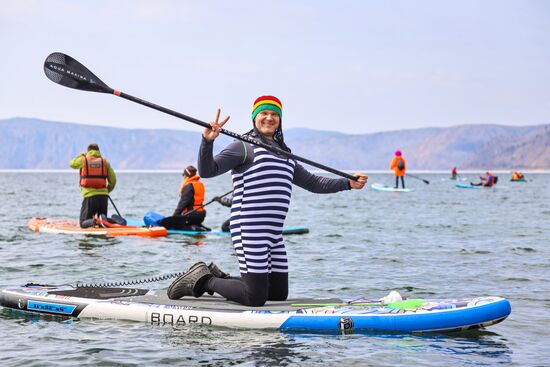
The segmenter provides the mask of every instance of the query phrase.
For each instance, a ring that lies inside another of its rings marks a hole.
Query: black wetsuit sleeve
[[[210,142],[203,138],[202,139],[198,159],[198,167],[199,175],[204,178],[211,178],[222,174],[239,166],[245,165],[249,162],[252,155],[251,149],[245,149],[245,144],[239,141],[235,141],[230,144],[217,155],[214,158],[213,151],[213,142]]]
[[[194,188],[192,184],[189,184],[184,187],[183,192],[178,203],[177,207],[174,212],[173,215],[182,215],[183,210],[186,208],[190,210],[192,210],[194,203]]]
[[[301,164],[297,164],[294,171],[293,183],[309,191],[316,193],[333,193],[345,190],[350,190],[351,188],[349,184],[348,179],[342,178],[339,179],[331,178],[315,175],[306,170]]]

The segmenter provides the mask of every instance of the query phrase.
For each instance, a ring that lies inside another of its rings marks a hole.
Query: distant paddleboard
[[[191,236],[196,235],[230,235],[230,232],[216,231],[201,231],[185,230],[167,229],[168,234],[172,234],[191,235]],[[284,227],[282,233],[283,235],[300,234],[304,234],[309,233],[309,229],[305,227]]]
[[[131,225],[106,228],[93,227],[89,228],[81,228],[78,222],[74,221],[48,218],[31,218],[28,223],[28,228],[35,232],[63,234],[76,234],[97,235],[120,236],[132,236],[153,237],[166,236],[168,231],[163,227],[151,227],[131,226]]]
[[[483,187],[481,186],[474,186],[470,184],[466,184],[456,183],[455,186],[456,188],[465,189],[480,189]]]
[[[371,184],[371,188],[374,190],[379,191],[398,192],[411,192],[416,190],[413,188],[404,188],[406,189],[401,188],[397,188],[391,187],[387,185],[379,183]]]
[[[167,229],[167,234],[169,235],[174,234],[194,236],[195,235],[230,235],[230,232],[218,231],[212,231],[191,229],[187,230]],[[308,227],[301,227],[297,226],[295,227],[284,227],[282,233],[283,235],[304,234],[310,233]],[[129,219],[127,221],[129,225],[138,226],[145,226],[144,220]]]

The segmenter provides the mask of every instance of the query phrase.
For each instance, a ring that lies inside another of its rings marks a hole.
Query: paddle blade
[[[62,53],[57,52],[49,55],[44,62],[44,71],[47,77],[52,81],[63,86],[76,89],[95,92],[108,93],[113,93],[113,90],[104,83],[88,69],[80,63],[71,57]]]

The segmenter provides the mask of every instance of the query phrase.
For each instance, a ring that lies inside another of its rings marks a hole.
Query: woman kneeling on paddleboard
[[[196,263],[183,275],[174,281],[168,290],[169,298],[176,299],[186,296],[201,297],[206,291],[210,294],[217,293],[232,301],[249,306],[263,306],[267,300],[279,301],[288,299],[288,272],[287,255],[282,235],[283,226],[289,207],[293,183],[314,193],[333,193],[344,190],[364,188],[368,176],[357,172],[358,180],[336,179],[313,175],[293,159],[273,153],[264,148],[236,140],[225,148],[219,155],[213,157],[213,142],[220,135],[220,130],[229,119],[229,115],[219,123],[220,110],[218,109],[215,121],[210,123],[211,129],[204,129],[198,160],[198,169],[201,177],[206,178],[217,176],[231,170],[234,190],[231,210],[230,227],[232,240],[239,263],[241,278],[229,277],[213,264],[207,265],[202,262]],[[291,152],[284,141],[281,125],[282,107],[280,100],[272,96],[262,96],[255,100],[252,112],[253,129],[246,134],[250,137],[286,151]]]

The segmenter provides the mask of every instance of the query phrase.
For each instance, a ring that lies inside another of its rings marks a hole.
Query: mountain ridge
[[[295,154],[338,169],[387,170],[395,149],[402,150],[409,169],[447,170],[454,166],[465,169],[550,169],[550,124],[526,126],[480,124],[476,125],[458,125],[450,127],[431,127],[362,134],[351,134],[302,128],[285,129],[285,140]],[[133,129],[92,125],[27,118],[0,119],[0,169],[53,169],[68,168],[68,162],[85,149],[90,142],[97,142],[105,156],[119,169],[180,169],[189,164],[196,164],[198,148],[200,143],[200,132],[169,129]],[[214,151],[218,152],[233,139],[226,136],[221,136],[216,141]]]

